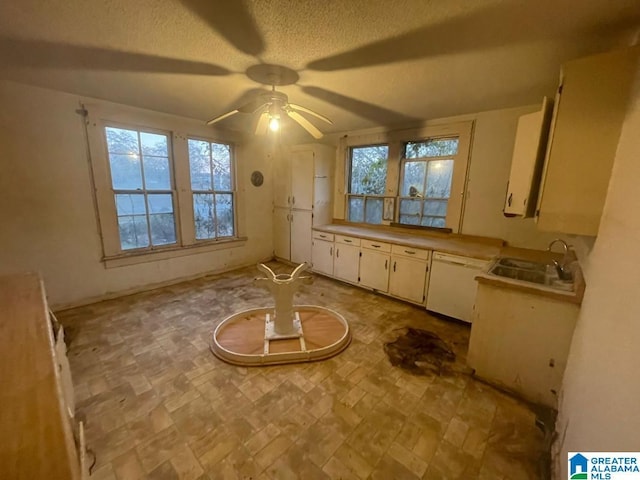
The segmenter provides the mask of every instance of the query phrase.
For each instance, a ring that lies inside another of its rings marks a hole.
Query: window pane
[[[400,213],[404,215],[415,215],[419,217],[422,206],[422,200],[400,199]]]
[[[359,197],[349,197],[349,221],[356,222],[364,222],[364,199]]]
[[[129,155],[109,154],[109,157],[113,188],[119,190],[135,190],[143,188],[140,161],[138,156],[134,154]]]
[[[149,213],[152,214],[169,213],[173,213],[173,208],[172,195],[168,194],[149,194],[148,197]]]
[[[383,195],[385,191],[386,183],[388,151],[388,146],[384,145],[379,146],[357,147],[351,149],[351,169],[350,188],[349,193],[356,194],[362,194]]]
[[[445,226],[445,220],[444,218],[434,217],[423,217],[422,220],[421,225],[442,228],[446,227]]]
[[[420,223],[420,218],[419,216],[411,215],[404,215],[400,215],[399,223],[403,224],[414,225],[419,225]]]
[[[215,194],[216,210],[216,217],[217,237],[228,237],[233,236],[234,232],[233,211],[233,199],[231,194]]]
[[[418,158],[444,156],[457,154],[458,148],[458,138],[451,138],[449,139],[431,139],[421,142],[408,142],[405,146],[405,158]]]
[[[190,139],[189,138],[188,142],[191,183],[192,190],[212,190],[210,151],[210,142]]]
[[[169,162],[168,157],[151,157],[143,156],[143,161],[145,181],[145,188],[149,190],[170,190],[171,186]]]
[[[163,245],[176,243],[174,215],[171,213],[164,213],[160,214],[152,214],[149,216],[150,220],[150,227],[153,245]]]
[[[118,217],[119,230],[120,236],[121,248],[124,250],[147,247],[149,246],[149,242],[147,226],[146,216],[142,215],[137,215],[135,216],[130,216]]]
[[[167,136],[162,134],[156,134],[144,132],[140,132],[140,138],[142,149],[142,155],[148,155],[164,157],[168,157]]]
[[[424,182],[427,162],[421,161],[419,162],[405,162],[404,166],[402,190],[401,195],[404,196],[411,196],[424,195]]]
[[[146,208],[144,194],[140,193],[140,194],[115,194],[116,202],[117,216],[136,215],[146,215]]]
[[[225,144],[220,144],[212,143],[213,181],[214,179],[214,190],[219,191],[228,191],[232,190],[231,173],[231,169],[230,146]]]
[[[426,197],[437,198],[449,198],[452,179],[454,160],[439,160],[428,162],[427,179]]]
[[[437,216],[446,217],[447,205],[448,201],[424,201],[424,209],[423,216]]]
[[[214,199],[212,194],[194,194],[193,197],[196,238],[198,240],[215,238],[214,221],[214,207],[213,203]]]
[[[365,211],[366,215],[365,220],[366,223],[379,224],[382,222],[383,199],[379,198],[366,198],[366,207]]]
[[[106,133],[108,152],[110,153],[128,155],[130,154],[135,155],[139,155],[139,148],[137,131],[133,130],[129,130],[110,127],[105,127]]]

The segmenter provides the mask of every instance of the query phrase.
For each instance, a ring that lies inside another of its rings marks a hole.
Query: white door
[[[316,272],[333,276],[333,257],[334,243],[329,241],[314,239],[312,246],[312,253],[313,271]]]
[[[313,207],[314,167],[314,154],[310,149],[303,151],[295,151],[291,153],[291,208],[311,210]]]
[[[358,283],[360,251],[359,246],[340,244],[336,243],[335,247],[334,264],[334,276],[339,279],[352,283]]]
[[[290,260],[291,251],[290,250],[290,212],[288,208],[274,208],[273,224],[274,236],[273,234],[274,242],[274,255],[279,258],[287,260]]]
[[[292,262],[298,264],[306,262],[311,264],[312,260],[312,211],[291,210],[290,217],[291,239],[291,256],[290,258]]]
[[[399,256],[392,256],[389,284],[389,294],[405,299],[415,303],[423,304],[425,299],[425,284],[427,272],[427,262],[410,258]]]
[[[367,287],[372,288],[381,292],[388,292],[390,255],[388,254],[362,248],[361,252],[360,263],[360,285]]]

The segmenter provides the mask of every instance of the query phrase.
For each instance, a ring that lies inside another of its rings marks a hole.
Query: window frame
[[[348,166],[347,164],[348,174],[346,200],[346,210],[345,215],[348,222],[349,220],[349,207],[351,198],[363,198],[363,222],[351,222],[354,223],[362,223],[370,225],[380,225],[384,223],[384,199],[386,196],[384,192],[381,194],[359,194],[350,192],[351,188],[353,171],[352,166],[353,154],[353,150],[357,148],[379,147],[386,146],[388,151],[387,158],[387,169],[385,177],[385,192],[386,190],[386,183],[388,179],[389,157],[390,148],[387,142],[362,145],[353,145],[348,148]],[[380,199],[383,203],[381,219],[381,223],[372,223],[366,221],[367,215],[367,201],[369,198],[376,199]]]
[[[474,119],[447,123],[428,123],[420,127],[385,131],[380,128],[372,133],[352,134],[344,135],[339,141],[335,184],[334,207],[334,217],[350,223],[359,224],[348,220],[348,199],[350,184],[350,149],[354,147],[382,144],[388,144],[389,150],[386,191],[383,197],[394,199],[394,222],[383,220],[381,225],[388,225],[399,220],[402,169],[403,147],[408,142],[420,142],[431,138],[458,137],[458,152],[454,159],[454,168],[450,196],[448,201],[447,214],[443,231],[461,232],[464,213],[474,124]],[[441,227],[422,227],[437,229]]]
[[[168,259],[217,250],[245,246],[247,239],[243,234],[242,199],[238,198],[238,177],[242,173],[238,171],[236,134],[230,133],[224,136],[216,134],[199,122],[116,104],[89,102],[85,104],[81,102],[79,112],[83,113],[89,160],[89,179],[92,190],[97,222],[97,228],[102,247],[102,261],[106,268],[118,267]],[[174,220],[176,227],[176,244],[171,244],[125,250],[121,248],[114,191],[112,184],[105,129],[108,126],[168,135],[168,144],[171,173]],[[224,143],[231,147],[234,229],[234,236],[211,239],[196,240],[190,176],[187,138],[199,139],[214,143]]]

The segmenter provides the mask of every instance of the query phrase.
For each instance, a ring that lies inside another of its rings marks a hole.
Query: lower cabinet
[[[291,237],[290,248],[291,254],[290,259],[292,263],[299,264],[306,262],[312,264],[312,212],[305,210],[291,210],[290,219],[290,227]]]
[[[390,256],[391,245],[381,242],[374,242],[366,240],[362,240],[362,245],[360,261],[359,285],[366,287],[382,292],[388,292],[389,284],[389,278]]]
[[[360,239],[336,235],[335,238],[334,267],[334,277],[347,282],[356,284],[358,283],[360,259]]]
[[[314,232],[313,236],[312,251],[312,268],[314,272],[320,273],[331,276],[334,276],[334,246],[333,235],[319,232]]]
[[[389,293],[394,296],[421,305],[425,303],[428,280],[428,276],[430,252],[426,250],[417,249],[398,245],[392,245],[391,265],[389,277]]]

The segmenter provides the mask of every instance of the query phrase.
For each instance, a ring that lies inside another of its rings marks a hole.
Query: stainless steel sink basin
[[[537,262],[507,257],[500,257],[494,263],[489,270],[489,274],[507,278],[518,281],[546,286],[558,290],[569,291],[573,290],[573,282],[569,282],[560,280],[554,267],[542,262]]]

